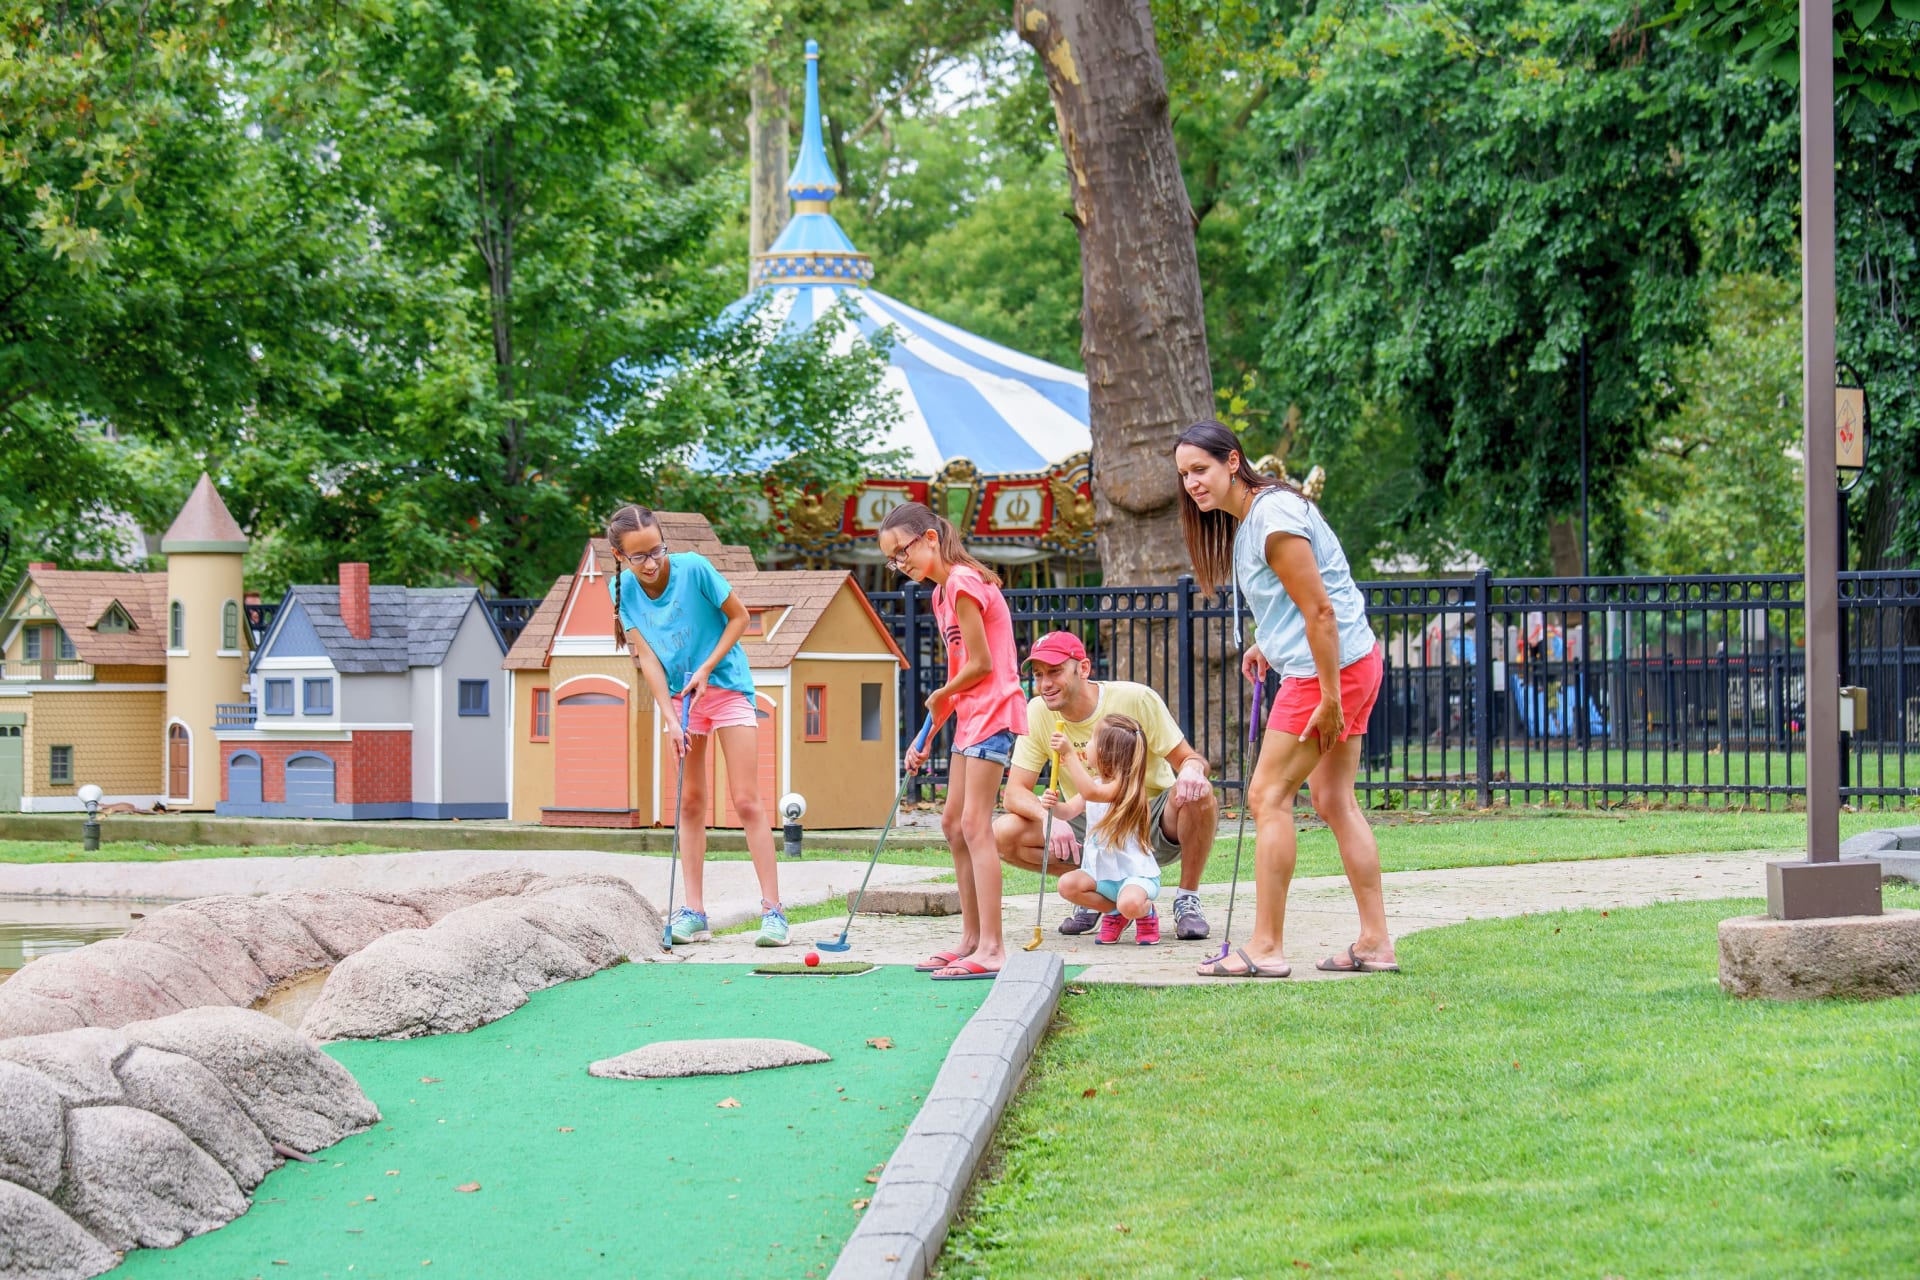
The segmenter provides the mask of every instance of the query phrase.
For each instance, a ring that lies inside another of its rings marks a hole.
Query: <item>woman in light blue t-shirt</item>
[[[1280,681],[1246,798],[1256,823],[1255,924],[1247,945],[1199,970],[1212,977],[1288,977],[1291,971],[1282,951],[1286,898],[1297,857],[1293,813],[1299,787],[1308,785],[1313,806],[1333,832],[1361,916],[1358,938],[1341,954],[1321,960],[1317,967],[1328,971],[1377,972],[1398,970],[1385,917],[1377,846],[1356,798],[1354,784],[1361,757],[1361,737],[1382,680],[1381,654],[1366,618],[1365,604],[1337,538],[1315,505],[1291,484],[1253,471],[1233,431],[1211,420],[1183,431],[1174,453],[1182,488],[1181,519],[1197,580],[1208,593],[1232,582],[1238,600],[1243,595],[1256,626],[1255,643],[1244,648],[1243,670],[1249,679],[1275,673]]]

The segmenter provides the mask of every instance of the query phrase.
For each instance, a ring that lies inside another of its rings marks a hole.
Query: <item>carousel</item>
[[[850,494],[770,494],[779,542],[770,558],[785,564],[847,566],[877,580],[881,558],[874,540],[881,519],[902,501],[920,501],[949,516],[979,558],[1015,568],[1006,575],[1014,585],[1067,585],[1095,572],[1088,391],[1084,375],[1005,347],[955,327],[871,288],[873,261],[855,246],[829,210],[840,189],[823,144],[819,102],[817,44],[807,41],[804,137],[788,186],[794,214],[777,240],[751,264],[750,293],[733,310],[753,308],[769,335],[794,335],[827,323],[870,337],[886,332],[891,339],[884,385],[896,394],[901,417],[881,446],[905,459],[897,473],[867,476]]]

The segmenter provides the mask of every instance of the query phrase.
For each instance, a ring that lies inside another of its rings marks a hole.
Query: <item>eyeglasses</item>
[[[909,542],[893,555],[886,557],[885,562],[897,572],[905,574],[910,572],[910,563],[911,553],[915,543]]]
[[[664,560],[668,553],[664,541],[653,551],[641,553],[635,556],[630,556],[616,550],[613,554],[616,560],[635,567]]]

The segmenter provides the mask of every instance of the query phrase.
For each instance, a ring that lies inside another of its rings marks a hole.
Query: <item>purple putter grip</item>
[[[1248,740],[1250,744],[1257,741],[1263,713],[1264,693],[1264,676],[1256,676],[1254,683],[1254,693],[1252,715],[1250,719]]]

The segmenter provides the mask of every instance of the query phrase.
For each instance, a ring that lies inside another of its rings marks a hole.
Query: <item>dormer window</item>
[[[131,618],[117,602],[106,609],[94,626],[94,630],[100,633],[113,634],[126,634],[135,629]]]
[[[748,609],[747,614],[747,622],[744,635],[757,636],[764,634],[764,618],[767,611],[763,609]]]

